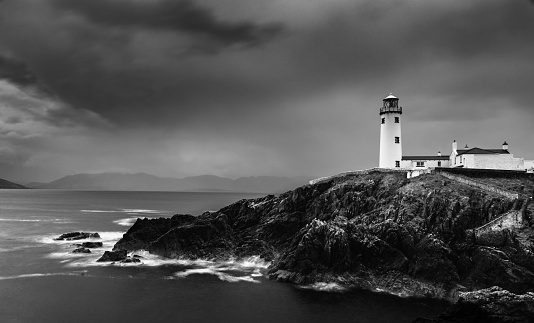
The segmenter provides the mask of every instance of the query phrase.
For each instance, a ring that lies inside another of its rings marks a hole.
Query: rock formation
[[[492,287],[472,292],[460,293],[459,301],[450,307],[441,315],[433,319],[423,318],[416,319],[413,323],[435,323],[458,322],[483,322],[492,323],[503,322],[526,323],[534,322],[534,293],[529,293],[521,295],[516,295],[498,287]]]
[[[105,252],[102,257],[97,260],[97,262],[110,262],[121,261],[127,259],[127,254],[126,250],[119,250],[117,251],[105,251]]]
[[[347,174],[304,186],[277,196],[272,195],[252,200],[241,200],[216,212],[207,212],[199,216],[177,214],[171,218],[139,219],[113,248],[117,252],[144,249],[163,257],[219,259],[237,258],[259,255],[272,263],[269,272],[269,278],[301,284],[317,282],[333,282],[362,288],[383,290],[405,296],[426,296],[451,300],[457,300],[459,290],[472,291],[496,285],[515,293],[523,293],[534,289],[534,258],[530,244],[520,239],[515,231],[501,231],[474,239],[470,230],[478,227],[506,212],[518,204],[500,195],[453,181],[438,174],[430,174],[407,180],[403,173],[377,172],[365,174]]]
[[[81,248],[78,248],[72,251],[74,253],[91,253],[91,251],[87,248],[79,247]]]
[[[53,240],[67,240],[69,241],[72,240],[79,240],[91,238],[100,238],[100,236],[98,233],[78,232],[69,232],[71,233],[66,233],[61,235]]]
[[[84,242],[80,244],[76,244],[76,246],[86,248],[99,248],[103,246],[103,243],[101,242],[94,242],[88,241],[90,242]]]

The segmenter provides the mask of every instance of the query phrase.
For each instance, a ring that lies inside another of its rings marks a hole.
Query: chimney
[[[438,152],[438,156],[442,156],[441,152],[439,150]]]
[[[457,152],[457,143],[455,139],[452,144],[452,150],[453,152]]]
[[[504,150],[508,150],[509,149],[508,145],[509,144],[505,141],[502,146],[503,151]]]

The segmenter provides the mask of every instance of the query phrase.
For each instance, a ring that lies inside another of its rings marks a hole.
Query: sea
[[[444,302],[419,298],[405,298],[378,292],[350,289],[334,284],[318,284],[302,286],[268,280],[268,263],[257,257],[236,261],[214,262],[207,259],[164,259],[142,250],[135,252],[143,258],[141,263],[125,264],[95,262],[106,250],[111,250],[114,245],[138,218],[169,217],[178,213],[198,215],[208,210],[217,210],[238,200],[259,197],[265,194],[185,192],[143,192],[48,190],[0,190],[0,322],[264,322],[410,322],[419,316],[432,317],[442,312],[448,305]],[[73,231],[98,232],[102,238],[76,241],[55,241],[60,234]],[[104,247],[93,249],[89,255],[72,253],[77,244],[86,241],[102,241]]]

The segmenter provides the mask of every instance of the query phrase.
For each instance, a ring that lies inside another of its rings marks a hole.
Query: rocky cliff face
[[[189,215],[176,215],[169,219],[138,220],[115,246],[114,250],[145,250],[166,257],[207,258],[218,259],[248,257],[256,254],[272,262],[269,273],[271,278],[295,283],[334,282],[365,288],[385,290],[396,294],[455,299],[458,289],[473,290],[496,285],[516,293],[534,290],[534,259],[530,246],[519,242],[515,232],[505,231],[476,240],[466,230],[480,226],[511,209],[515,203],[500,196],[447,179],[439,175],[425,175],[407,181],[402,173],[387,173],[377,172],[365,175],[348,175],[301,187],[277,196],[272,195],[252,200],[241,200],[216,212],[208,212],[196,217]]]
[[[436,323],[459,322],[485,322],[492,323],[503,322],[526,323],[534,322],[534,293],[530,292],[522,295],[516,295],[495,286],[490,288],[471,292],[460,293],[459,301],[455,304],[451,306],[441,315],[435,318],[418,318],[413,323]]]

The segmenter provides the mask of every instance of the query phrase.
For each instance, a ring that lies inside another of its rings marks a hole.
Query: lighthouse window
[[[382,118],[381,121],[382,124],[385,124],[385,118]]]
[[[400,161],[395,161],[395,167],[400,167]]]
[[[394,120],[395,123],[399,123],[399,117],[395,117]]]
[[[395,143],[400,143],[400,137],[395,137]]]

